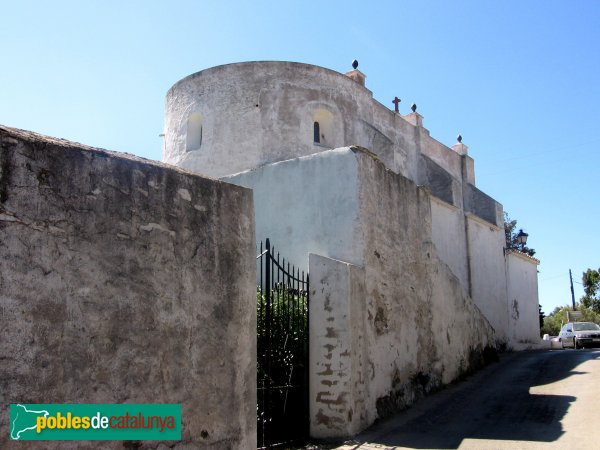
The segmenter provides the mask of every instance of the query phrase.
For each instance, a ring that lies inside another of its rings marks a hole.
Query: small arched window
[[[320,143],[320,127],[319,122],[315,121],[314,124],[313,128],[314,140],[315,143]]]
[[[339,146],[343,141],[341,134],[341,127],[339,123],[334,120],[334,116],[329,110],[324,107],[317,107],[312,114],[313,128],[313,143],[324,147],[333,148],[337,145]]]
[[[193,113],[189,117],[187,125],[187,129],[186,150],[189,151],[198,150],[201,146],[202,142],[203,126],[203,118],[201,114],[197,113]]]

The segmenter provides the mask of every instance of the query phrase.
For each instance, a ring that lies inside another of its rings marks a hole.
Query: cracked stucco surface
[[[251,191],[191,174],[162,164],[0,126],[0,331],[0,403],[182,403],[182,442],[145,442],[141,448],[172,446],[184,448],[250,448],[255,446],[255,386],[254,226]],[[45,448],[96,448],[96,442],[46,442]],[[0,428],[8,429],[8,407],[0,413]],[[107,442],[105,448],[122,448],[122,442]],[[31,448],[35,443],[21,442],[19,448]]]
[[[355,172],[347,175],[358,185],[357,213],[362,234],[362,260],[358,263],[335,260],[329,255],[310,255],[311,319],[311,434],[321,438],[348,437],[367,427],[377,419],[407,407],[426,394],[479,367],[486,348],[494,344],[494,331],[479,309],[465,291],[459,280],[439,257],[432,241],[430,198],[429,192],[406,178],[387,169],[381,161],[362,149],[353,147],[351,156],[356,159]]]

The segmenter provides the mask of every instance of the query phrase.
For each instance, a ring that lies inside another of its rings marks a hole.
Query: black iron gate
[[[309,427],[308,400],[308,324],[309,276],[276,255],[267,238],[264,249],[261,241],[259,254],[257,258],[259,282],[257,296],[257,390],[258,409],[257,414],[257,427],[258,447],[265,448],[286,444],[300,444],[308,438]]]

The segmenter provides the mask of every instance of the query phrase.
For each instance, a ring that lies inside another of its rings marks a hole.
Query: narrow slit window
[[[314,124],[313,128],[314,136],[314,142],[316,143],[320,143],[320,127],[319,122],[315,121]]]

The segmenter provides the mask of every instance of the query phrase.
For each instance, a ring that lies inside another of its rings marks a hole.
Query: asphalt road
[[[600,351],[587,349],[523,352],[503,355],[498,363],[493,364],[470,378],[425,399],[412,408],[373,427],[338,449],[343,450],[424,449],[563,449],[600,449]]]

